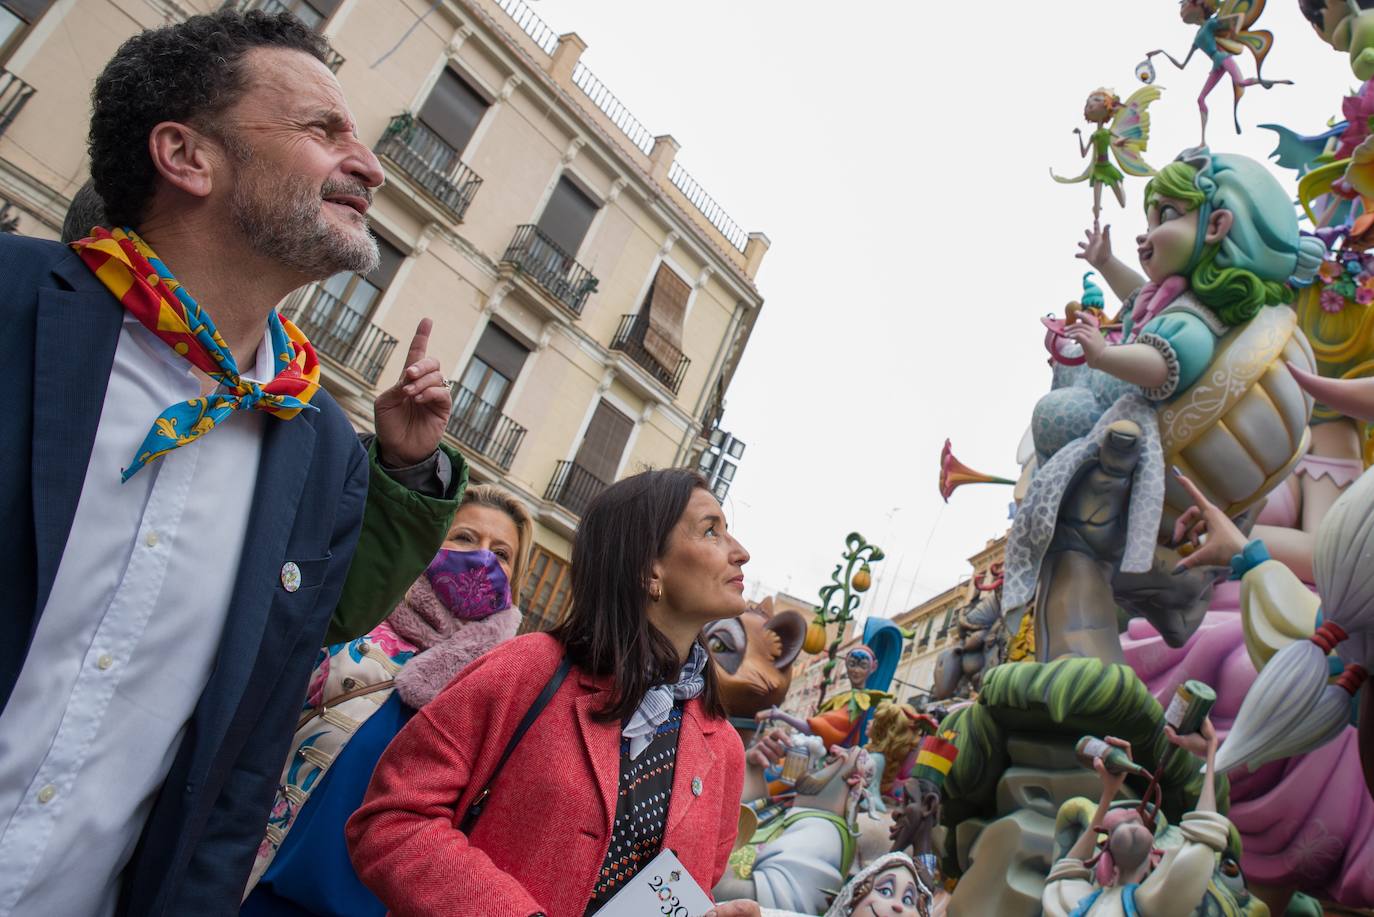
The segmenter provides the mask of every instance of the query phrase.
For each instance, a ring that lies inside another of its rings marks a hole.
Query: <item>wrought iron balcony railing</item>
[[[29,100],[35,93],[35,89],[12,73],[0,67],[0,137],[6,130]]]
[[[536,226],[526,224],[518,228],[502,259],[525,274],[575,314],[580,315],[587,299],[598,286],[598,279],[558,246]]]
[[[591,501],[609,485],[575,462],[560,461],[544,495],[545,499],[559,504],[577,516],[581,516]]]
[[[662,337],[650,324],[647,315],[623,315],[610,349],[623,352],[644,369],[655,379],[676,395],[690,363],[689,359]]]
[[[473,392],[454,383],[452,387],[453,408],[446,426],[446,431],[461,443],[494,461],[504,470],[508,472],[527,430],[503,414],[494,406],[483,401]]]
[[[300,19],[309,27],[318,31],[325,21],[310,8],[298,2],[292,4],[286,0],[226,0],[223,8],[234,8],[241,12],[257,10],[270,14],[289,13]],[[327,47],[325,64],[336,74],[345,62],[345,58],[332,48]]]
[[[370,384],[376,383],[398,341],[368,321],[359,313],[316,284],[294,295],[283,306],[282,313],[302,329],[318,353],[328,357],[361,376]]]
[[[456,221],[461,221],[483,180],[459,158],[458,152],[408,112],[393,117],[376,149],[377,154],[387,157],[414,183],[423,189]]]

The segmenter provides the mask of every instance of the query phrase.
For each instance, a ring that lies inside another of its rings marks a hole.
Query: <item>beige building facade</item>
[[[740,452],[719,425],[726,392],[763,303],[753,279],[769,244],[764,234],[744,232],[676,161],[677,141],[647,130],[579,59],[586,45],[575,33],[556,34],[519,0],[401,0],[239,0],[239,8],[288,9],[322,32],[336,53],[332,62],[365,140],[373,145],[388,175],[370,214],[384,259],[369,276],[342,274],[295,292],[281,308],[306,331],[322,357],[326,384],[361,430],[371,426],[371,398],[401,373],[407,343],[422,316],[435,319],[430,349],[455,387],[448,436],[471,461],[474,480],[500,483],[524,498],[538,521],[536,552],[521,599],[528,629],[546,626],[567,609],[571,536],[587,503],[610,482],[646,467],[724,465],[720,451]],[[91,84],[120,43],[136,31],[221,7],[211,0],[0,0],[0,220],[10,231],[56,238],[70,198],[88,177],[85,143]]]

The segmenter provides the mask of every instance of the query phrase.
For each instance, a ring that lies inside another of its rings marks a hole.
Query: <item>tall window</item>
[[[596,408],[575,458],[576,464],[604,483],[612,483],[634,425],[633,421],[606,401],[602,399]]]
[[[419,119],[456,153],[461,154],[471,139],[484,113],[489,106],[487,100],[453,70],[446,67],[419,112]]]
[[[480,434],[488,433],[503,408],[507,397],[529,354],[528,349],[497,325],[488,323],[479,341],[474,354],[461,380],[454,411],[464,418],[465,426]]]
[[[682,355],[683,333],[686,309],[691,291],[690,285],[664,263],[660,265],[640,310],[641,319],[636,328],[645,349],[660,365],[670,372],[675,371]]]
[[[537,544],[532,553],[529,572],[519,599],[523,615],[520,633],[547,630],[562,620],[571,603],[570,564]]]
[[[52,3],[52,0],[0,0],[0,63],[4,62],[8,56],[18,45],[25,31],[36,22]]]
[[[332,276],[321,285],[325,295],[317,298],[317,309],[327,310],[332,318],[331,327],[336,329],[339,336],[346,337],[356,333],[371,316],[382,295],[392,282],[405,256],[395,246],[376,236],[380,255],[379,267],[364,276],[351,272],[341,272]]]
[[[599,206],[591,197],[584,192],[567,176],[561,176],[537,223],[538,229],[551,240],[569,257],[575,258]]]
[[[342,0],[268,0],[260,6],[267,12],[287,11],[291,13],[312,29],[319,30],[340,4]]]

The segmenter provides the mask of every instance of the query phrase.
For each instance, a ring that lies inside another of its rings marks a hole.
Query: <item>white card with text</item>
[[[665,849],[646,865],[597,913],[598,917],[651,917],[656,914],[665,917],[701,917],[713,908],[714,904],[670,850]]]

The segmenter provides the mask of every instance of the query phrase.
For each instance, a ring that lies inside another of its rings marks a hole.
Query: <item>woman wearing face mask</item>
[[[672,849],[700,888],[710,890],[724,872],[737,827],[745,761],[740,739],[725,717],[701,632],[704,624],[745,611],[742,568],[750,556],[728,531],[721,508],[700,476],[682,468],[637,474],[606,489],[589,507],[577,532],[572,557],[572,609],[553,633],[523,635],[484,657],[408,724],[380,760],[364,803],[347,825],[348,844],[360,877],[395,915],[480,914],[486,917],[578,917],[596,912],[662,849]],[[532,709],[539,712],[502,764],[503,753]],[[719,914],[757,915],[753,902],[719,907]],[[470,810],[481,800],[480,819]]]
[[[454,677],[489,650],[515,636],[522,615],[511,599],[518,594],[533,541],[533,522],[525,506],[505,490],[488,484],[468,487],[441,550],[388,618],[363,638],[325,648],[310,681],[306,701],[241,913],[247,915],[383,915],[385,907],[356,879],[344,844],[343,823],[360,806],[370,775],[383,750],[415,712],[425,708]]]

